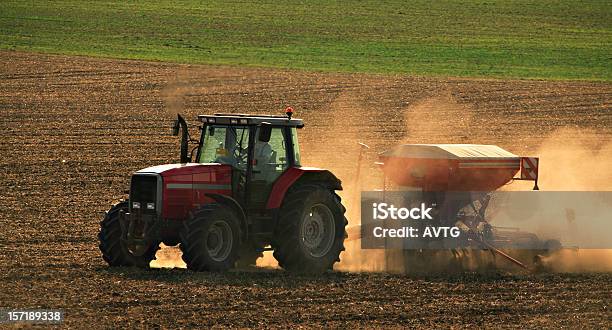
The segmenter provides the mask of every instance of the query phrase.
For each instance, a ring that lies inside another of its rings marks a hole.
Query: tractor
[[[321,273],[331,269],[344,249],[347,221],[344,207],[335,191],[342,190],[341,181],[328,170],[302,166],[297,133],[304,125],[301,119],[292,118],[293,110],[288,108],[285,116],[230,114],[198,115],[200,140],[191,139],[186,121],[179,115],[173,126],[173,136],[181,135],[180,163],[155,166],[136,171],[131,177],[128,199],[115,204],[105,215],[98,235],[103,259],[111,266],[127,266],[148,267],[162,243],[169,246],[179,246],[188,269],[196,271],[226,271],[236,267],[254,265],[256,259],[270,249],[281,267],[289,271],[303,273]],[[190,143],[195,144],[189,153]]]

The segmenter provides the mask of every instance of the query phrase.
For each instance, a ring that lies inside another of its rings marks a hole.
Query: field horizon
[[[611,81],[612,77],[609,55],[612,51],[611,5],[604,1],[590,1],[579,6],[571,2],[491,2],[471,1],[464,3],[449,1],[431,3],[423,1],[413,2],[408,6],[398,1],[381,4],[373,2],[359,2],[352,5],[323,2],[271,4],[208,2],[204,5],[192,0],[179,3],[164,1],[155,4],[114,2],[92,3],[73,1],[23,3],[16,1],[4,1],[0,5],[0,49],[44,53],[185,63],[292,69],[320,72],[355,72],[443,77],[476,77],[563,80]]]

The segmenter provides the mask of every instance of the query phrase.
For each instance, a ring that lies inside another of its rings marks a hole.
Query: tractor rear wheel
[[[111,207],[100,224],[101,228],[98,237],[100,242],[99,247],[102,253],[103,259],[111,266],[135,266],[143,268],[149,267],[150,262],[155,259],[155,255],[159,247],[159,242],[152,243],[147,247],[142,255],[136,256],[132,254],[122,238],[122,232],[121,225],[119,221],[119,215],[121,210],[127,213],[129,201],[123,201]]]
[[[219,204],[214,203],[210,203],[193,212],[189,220],[186,221],[180,235],[181,242],[180,247],[183,254],[182,257],[186,264],[188,269],[199,271],[225,271],[233,268],[238,258],[238,254],[241,236],[239,226],[239,219],[233,211]]]
[[[337,195],[325,187],[318,185],[312,184],[310,185],[301,185],[294,188],[287,194],[280,210],[278,223],[273,237],[272,244],[274,255],[280,266],[287,270],[302,273],[321,273],[333,268],[334,263],[340,261],[339,256],[344,249],[344,240],[346,236],[345,228],[348,223],[344,215],[345,209]]]

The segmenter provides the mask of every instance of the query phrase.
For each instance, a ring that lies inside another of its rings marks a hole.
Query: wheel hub
[[[333,215],[328,207],[323,204],[314,204],[311,208],[303,217],[300,232],[300,238],[303,245],[311,256],[316,257],[321,257],[327,254],[331,248],[333,244],[335,236],[335,224]]]
[[[205,241],[208,254],[213,261],[224,261],[229,255],[232,249],[233,240],[232,231],[228,224],[224,221],[216,221],[211,225],[206,233]]]
[[[309,215],[309,220],[305,225],[305,243],[310,247],[315,247],[320,244],[323,238],[324,232],[324,228],[323,222],[319,214],[313,214],[312,211]]]

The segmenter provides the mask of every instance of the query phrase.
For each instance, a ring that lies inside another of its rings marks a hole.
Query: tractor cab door
[[[284,127],[272,127],[270,138],[269,142],[263,142],[259,140],[260,127],[257,127],[254,135],[251,159],[251,173],[248,185],[248,196],[247,208],[251,210],[264,210],[273,185],[276,180],[289,166],[289,161],[287,144],[288,128]]]

